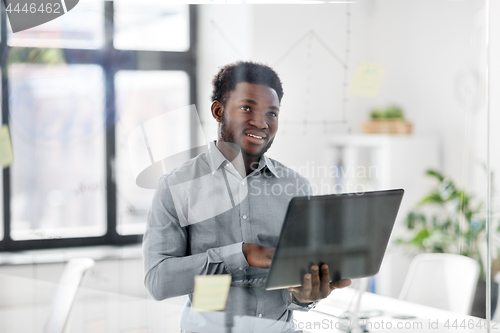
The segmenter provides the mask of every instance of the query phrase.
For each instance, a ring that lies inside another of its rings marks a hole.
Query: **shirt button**
[[[247,215],[243,215],[242,217],[245,221],[247,219]]]
[[[258,317],[261,318],[262,318],[262,314],[259,314]]]
[[[241,185],[244,186],[245,184],[244,180],[243,182],[242,180]]]

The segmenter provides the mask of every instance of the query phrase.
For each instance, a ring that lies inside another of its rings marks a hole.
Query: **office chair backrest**
[[[479,264],[473,259],[463,256],[453,254],[439,253],[418,254],[412,261],[400,295],[399,299],[433,307],[462,314],[470,314],[479,274]]]
[[[63,333],[74,300],[79,286],[85,273],[95,264],[94,260],[87,258],[80,258],[76,259],[71,259],[67,264],[63,272],[62,276],[55,293],[52,308],[45,329],[45,333]]]

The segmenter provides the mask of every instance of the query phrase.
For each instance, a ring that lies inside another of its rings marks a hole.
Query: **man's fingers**
[[[275,248],[268,248],[267,252],[266,254],[268,258],[272,259],[274,255],[275,251]]]
[[[328,292],[329,294],[331,287],[330,289],[329,272],[328,267],[326,264],[321,266],[321,291],[324,292]]]
[[[272,260],[272,259],[266,256],[261,258],[261,263],[260,267],[265,268],[269,268],[271,264]]]
[[[335,282],[333,282],[329,285],[334,289],[344,288],[350,285],[351,285],[352,281],[349,279],[343,279]]]
[[[264,253],[265,257],[266,267],[270,267],[272,261],[273,255],[274,257],[275,248],[265,247],[263,247],[265,252]]]
[[[250,266],[265,268],[269,268],[274,254],[275,250],[274,248],[262,246],[255,244],[247,243],[243,243],[242,249],[246,259]]]
[[[315,265],[314,264],[311,268],[312,282],[312,288],[317,291],[319,291],[320,285],[319,267]]]
[[[312,288],[311,274],[309,273],[307,274],[305,274],[302,289],[302,295],[310,295]]]

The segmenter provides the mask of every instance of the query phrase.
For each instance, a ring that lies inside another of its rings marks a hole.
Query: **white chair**
[[[475,292],[480,269],[478,262],[468,257],[453,254],[441,253],[426,253],[417,255],[412,261],[400,295],[399,299],[458,313],[466,315],[470,313]]]
[[[55,293],[51,312],[48,319],[45,329],[45,333],[63,333],[75,298],[79,287],[86,272],[95,264],[94,260],[87,258],[70,259],[63,272],[62,276]]]

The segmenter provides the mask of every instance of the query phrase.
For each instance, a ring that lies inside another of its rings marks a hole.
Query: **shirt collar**
[[[208,157],[211,173],[214,174],[227,160],[217,147],[216,145],[216,141],[210,141],[208,148]],[[264,154],[260,160],[259,165],[255,171],[260,171],[266,167],[275,177],[279,178],[278,174],[273,163],[270,158],[269,158]]]
[[[208,158],[211,171],[212,175],[214,174],[227,159],[224,156],[219,150],[216,145],[216,141],[210,141],[208,147]]]
[[[259,165],[259,169],[262,163],[264,163],[263,167],[265,166],[276,178],[280,178],[277,172],[273,163],[270,158],[269,158],[264,154],[260,161]]]

